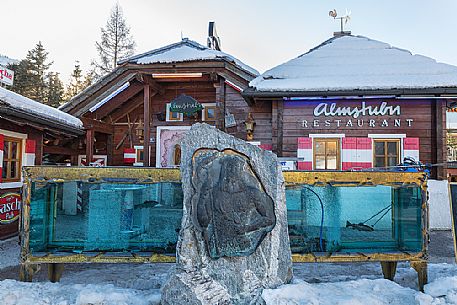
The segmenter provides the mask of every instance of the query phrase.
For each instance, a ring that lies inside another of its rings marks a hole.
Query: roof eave
[[[347,90],[323,91],[259,91],[252,87],[249,87],[242,92],[242,96],[246,99],[264,98],[297,97],[316,97],[320,96],[324,97],[347,96],[377,96],[386,95],[405,96],[428,95],[433,95],[437,96],[446,95],[457,94],[457,87],[445,87],[423,88],[388,89],[351,89]]]
[[[49,118],[44,118],[32,113],[7,105],[3,105],[0,108],[0,112],[9,116],[17,117],[22,119],[26,119],[43,126],[52,133],[56,129],[60,130],[67,134],[74,136],[82,135],[85,133],[82,127],[80,128],[70,124],[66,124],[63,122]]]

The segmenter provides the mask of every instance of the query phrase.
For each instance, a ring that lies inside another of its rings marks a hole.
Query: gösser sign
[[[7,224],[13,222],[18,219],[21,209],[21,195],[13,193],[8,193],[0,196],[0,224]]]
[[[8,69],[2,66],[0,66],[0,83],[4,83],[4,84],[12,86],[13,85],[14,75],[14,71]]]
[[[316,119],[311,121],[305,120],[302,121],[302,128],[319,128],[360,127],[400,127],[402,126],[411,127],[413,123],[413,119],[403,119],[397,118],[401,113],[401,105],[391,106],[386,102],[382,102],[378,105],[366,105],[366,102],[362,102],[360,107],[343,106],[345,107],[337,106],[337,103],[321,103],[316,106],[313,111],[313,114]],[[384,116],[389,117],[384,119],[366,119],[365,116],[375,117],[380,116]],[[326,119],[319,119],[323,117]],[[336,117],[339,119],[332,119]]]

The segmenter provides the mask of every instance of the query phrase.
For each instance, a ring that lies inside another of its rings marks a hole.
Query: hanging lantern
[[[256,123],[251,113],[248,113],[248,116],[245,122],[245,124],[247,135],[247,139],[248,141],[252,141],[254,137],[253,135],[254,133],[254,128]]]

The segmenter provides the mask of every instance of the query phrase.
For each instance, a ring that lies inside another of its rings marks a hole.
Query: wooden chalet
[[[84,148],[78,151],[79,164],[87,164],[87,160],[96,163],[119,166],[131,165],[136,166],[171,167],[178,166],[180,159],[179,139],[195,122],[204,122],[210,124],[235,136],[246,139],[246,137],[265,148],[271,147],[271,102],[262,102],[249,106],[241,95],[241,91],[248,86],[249,81],[257,76],[258,72],[230,55],[214,49],[209,48],[187,39],[180,42],[132,57],[120,63],[114,71],[107,75],[62,106],[62,110],[81,119],[86,131],[86,138],[80,142]],[[202,109],[194,113],[186,114],[171,111],[170,104],[178,99],[185,99],[196,102]],[[252,126],[256,124],[252,135]]]
[[[73,116],[0,87],[0,170],[1,174],[0,179],[0,240],[16,234],[18,229],[18,222],[21,206],[21,198],[20,191],[23,180],[21,166],[40,165],[54,159],[64,162],[65,156],[61,154],[61,146],[72,142],[78,137],[84,134],[81,121]]]
[[[304,54],[269,70],[252,81],[243,94],[250,105],[265,103],[271,104],[272,136],[273,151],[281,157],[298,158],[298,170],[334,170],[391,169],[408,157],[424,163],[435,164],[432,177],[446,179],[446,109],[457,95],[457,67],[439,63],[432,59],[411,53],[365,37],[339,34]]]

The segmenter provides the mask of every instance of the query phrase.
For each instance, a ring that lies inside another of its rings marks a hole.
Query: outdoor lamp
[[[143,125],[142,119],[140,119],[137,127],[136,127],[135,132],[136,136],[139,138],[140,143],[143,143],[144,135],[144,123]]]
[[[254,137],[254,128],[256,124],[255,120],[253,118],[251,113],[248,113],[248,116],[245,122],[245,125],[247,133],[247,139],[248,141],[252,141]]]

